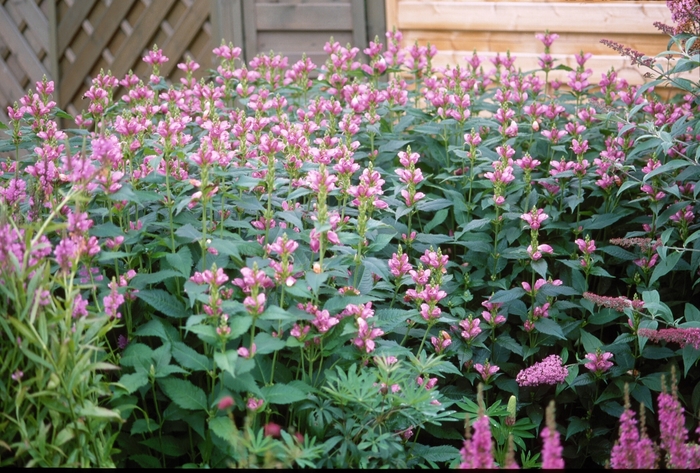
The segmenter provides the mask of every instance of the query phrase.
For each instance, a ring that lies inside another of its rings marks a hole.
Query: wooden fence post
[[[228,45],[230,42],[235,47],[239,47],[243,50],[245,49],[244,36],[243,15],[242,0],[210,0],[210,22],[212,26],[212,44],[213,48],[220,46],[222,40]],[[216,67],[219,63],[218,59],[212,53],[212,66]]]

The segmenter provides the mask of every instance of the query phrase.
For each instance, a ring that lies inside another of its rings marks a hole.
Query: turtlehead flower
[[[609,352],[601,352],[599,349],[598,351],[586,354],[585,358],[589,361],[583,365],[591,371],[598,375],[603,373],[613,366],[613,362],[607,361],[612,358],[613,354]]]
[[[494,374],[498,372],[501,369],[495,365],[491,365],[487,360],[483,365],[477,362],[474,366],[475,370],[482,376],[484,383],[488,384]]]
[[[536,261],[542,258],[543,253],[552,254],[554,250],[550,245],[546,244],[539,244],[535,250],[533,250],[532,245],[528,245],[527,251],[533,261]]]

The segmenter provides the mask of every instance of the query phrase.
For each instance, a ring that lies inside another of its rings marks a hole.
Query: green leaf
[[[547,270],[548,266],[546,261],[543,258],[536,261],[532,261],[531,264],[532,269],[541,277],[546,279],[547,277]]]
[[[212,432],[220,438],[229,442],[230,444],[235,445],[238,439],[237,434],[238,432],[233,422],[233,420],[223,416],[219,416],[209,420],[209,427]]]
[[[368,251],[374,253],[378,252],[385,248],[390,242],[395,235],[395,233],[390,234],[386,233],[382,233],[377,235],[375,239],[371,241],[369,246]]]
[[[700,310],[695,306],[689,303],[686,303],[684,313],[685,321],[688,322],[695,321],[700,322]]]
[[[662,347],[649,345],[646,345],[642,352],[642,357],[649,359],[661,360],[673,357],[676,353],[674,351],[666,347]]]
[[[595,353],[598,348],[602,347],[602,343],[596,336],[591,334],[584,330],[580,330],[580,339],[583,346],[587,353]]]
[[[86,401],[86,405],[82,406],[77,406],[76,410],[76,414],[80,416],[90,417],[104,419],[108,419],[120,421],[122,420],[120,414],[116,411],[101,407],[96,406],[88,401]]]
[[[698,412],[700,409],[700,383],[696,383],[695,387],[693,390],[691,397],[691,404],[693,411],[694,412]]]
[[[307,394],[293,386],[280,383],[270,386],[266,386],[261,389],[263,395],[263,399],[270,404],[289,404],[307,399]]]
[[[187,380],[176,378],[166,378],[157,381],[167,396],[178,406],[184,409],[193,410],[202,410],[206,411],[208,409],[206,395],[202,389],[196,386]]]
[[[280,338],[273,337],[269,334],[265,332],[259,332],[255,337],[256,355],[263,355],[275,352],[284,349],[286,346],[286,342]]]
[[[133,367],[138,371],[144,371],[147,373],[152,362],[153,354],[153,349],[142,343],[129,343],[122,356],[120,362],[121,366],[129,366]]]
[[[667,173],[676,169],[689,166],[690,166],[692,162],[678,159],[670,161],[651,171],[645,174],[642,179],[642,182],[646,182],[655,176]]]
[[[431,200],[427,199],[419,201],[416,205],[416,209],[427,212],[431,212],[443,209],[452,206],[453,202],[449,200],[441,198]]]
[[[228,372],[234,379],[236,376],[236,372],[235,368],[238,355],[236,350],[229,350],[224,353],[218,352],[214,352],[214,360],[218,368],[222,370]]]
[[[436,227],[444,222],[449,213],[448,209],[442,209],[435,213],[434,217],[426,224],[425,224],[423,228],[423,232],[428,233]]]
[[[590,219],[582,220],[579,225],[587,230],[601,229],[606,228],[612,225],[623,217],[625,215],[621,213],[610,213],[608,214],[599,214],[593,215]]]
[[[297,214],[297,212],[289,211],[277,212],[277,217],[278,217],[290,223],[295,227],[300,229],[304,228],[300,215]]]
[[[490,223],[490,219],[482,218],[484,219],[473,219],[461,228],[460,232],[456,236],[457,239],[464,234],[471,231],[480,229]]]
[[[563,285],[558,286],[548,283],[541,287],[540,293],[548,297],[568,296],[573,295],[579,295],[580,293],[571,287]]]
[[[140,388],[147,385],[149,382],[148,373],[141,371],[137,372],[123,375],[117,384],[123,386],[126,390],[129,395],[134,392]]]
[[[314,294],[318,294],[321,285],[328,279],[329,275],[326,271],[319,274],[312,271],[306,273],[305,277],[309,287]]]
[[[236,316],[229,319],[229,326],[231,329],[229,336],[230,339],[234,339],[239,337],[248,331],[253,322],[252,316],[248,315],[242,316]]]
[[[101,263],[110,262],[113,260],[120,258],[124,258],[130,256],[130,254],[126,252],[120,251],[101,251],[97,260]]]
[[[164,435],[160,436],[155,436],[143,441],[139,442],[144,445],[168,456],[177,457],[182,456],[185,452],[180,444],[174,436],[168,435]]]
[[[198,335],[198,338],[206,343],[212,344],[216,344],[218,341],[218,336],[214,327],[210,325],[197,324],[197,325],[188,326],[189,331]]]
[[[568,423],[565,440],[568,440],[571,436],[583,431],[587,430],[590,426],[589,420],[583,420],[576,416],[568,418]]]
[[[172,345],[172,355],[179,364],[185,368],[195,371],[208,371],[211,369],[212,365],[210,358],[198,352],[183,342],[174,342]]]
[[[192,314],[185,309],[184,305],[174,296],[163,290],[159,289],[151,289],[147,290],[141,290],[136,295],[142,300],[165,315],[174,318],[184,318]]]
[[[597,266],[595,266],[590,269],[590,274],[594,276],[613,278],[616,277],[608,273],[604,268]]]
[[[437,463],[444,462],[448,462],[457,458],[460,456],[460,451],[456,448],[450,445],[426,446],[421,445],[422,449],[420,451],[420,458],[427,461]]]
[[[565,339],[565,337],[561,327],[557,322],[548,318],[542,318],[535,321],[535,328],[539,331],[545,334],[554,336],[561,339]]]
[[[269,305],[259,317],[259,319],[264,320],[289,321],[296,320],[296,317],[289,312],[276,305]]]
[[[175,234],[180,237],[190,240],[192,242],[197,241],[201,239],[202,235],[201,231],[197,230],[193,225],[188,223],[182,226],[175,231]]]
[[[381,154],[381,152],[393,152],[404,148],[407,144],[411,143],[411,140],[391,140],[379,146],[378,150]]]
[[[139,273],[129,282],[129,286],[139,289],[144,288],[148,284],[157,284],[165,280],[177,277],[183,277],[183,275],[178,271],[168,269],[149,274],[145,274]]]
[[[169,340],[170,338],[166,332],[164,325],[157,319],[153,319],[145,324],[140,326],[134,333],[134,335],[139,336],[154,336],[159,338],[163,340]]]
[[[497,291],[489,300],[489,302],[496,303],[503,303],[508,302],[519,299],[527,292],[523,288],[519,287],[516,287],[511,289]]]
[[[588,323],[596,325],[605,325],[625,315],[624,313],[608,308],[603,308],[588,318]]]
[[[652,397],[650,389],[646,386],[642,384],[636,384],[636,385],[630,394],[636,400],[641,403],[644,403],[645,407],[649,409],[653,412],[653,406]]]
[[[137,454],[133,455],[129,455],[129,459],[134,461],[139,464],[140,468],[154,469],[158,469],[163,468],[159,460],[153,456],[144,454]]]
[[[179,271],[182,276],[186,278],[190,277],[193,265],[193,260],[191,252],[187,246],[184,246],[179,249],[177,253],[166,253],[165,258],[168,263],[174,270]]]
[[[385,333],[393,332],[398,326],[404,324],[408,318],[417,316],[418,314],[416,310],[397,309],[382,308],[384,309],[376,309],[375,316],[377,326],[383,329]]]
[[[687,376],[689,371],[695,364],[700,357],[700,350],[693,347],[692,344],[689,343],[681,349],[684,365],[684,376]]]
[[[506,334],[500,334],[496,340],[496,343],[507,349],[512,352],[521,357],[523,356],[523,352],[522,347],[515,339]]]
[[[245,241],[225,240],[217,238],[213,238],[210,246],[214,248],[224,255],[232,257],[237,261],[241,261],[241,254],[248,255],[256,255],[261,252],[257,250],[261,247],[258,245],[254,245],[250,242]]]
[[[674,252],[669,255],[664,259],[663,259],[656,265],[649,281],[649,287],[660,278],[668,273],[673,270],[683,254],[680,252]]]

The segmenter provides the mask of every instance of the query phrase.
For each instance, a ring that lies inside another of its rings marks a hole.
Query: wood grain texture
[[[621,68],[621,75],[633,84],[644,83],[644,71],[632,66],[629,59],[621,57],[614,51],[599,42],[602,38],[609,39],[652,56],[666,49],[669,38],[654,26],[654,22],[671,24],[671,15],[664,1],[613,0],[570,1],[540,0],[466,0],[386,0],[387,30],[395,28],[403,33],[402,46],[409,46],[415,43],[435,45],[440,53],[434,64],[464,64],[464,57],[476,52],[485,57],[509,51],[518,58],[523,69],[536,68],[538,55],[544,53],[544,46],[534,35],[548,30],[560,36],[551,47],[551,54],[561,63],[575,68],[575,54],[588,51],[595,56],[585,64],[594,71],[591,80],[597,80],[612,67]]]

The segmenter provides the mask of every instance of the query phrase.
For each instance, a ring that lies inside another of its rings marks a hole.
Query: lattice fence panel
[[[177,81],[183,75],[176,65],[189,57],[201,64],[197,77],[203,77],[210,66],[213,46],[211,41],[210,4],[209,0],[58,0],[57,14],[58,24],[57,30],[58,42],[57,52],[60,77],[60,105],[73,116],[87,107],[88,103],[83,96],[90,86],[90,80],[104,70],[121,79],[131,70],[141,77],[147,77],[150,66],[142,62],[142,58],[156,43],[170,60],[162,66],[160,73],[172,81]],[[115,90],[115,98],[121,97],[123,90]]]
[[[42,80],[44,76],[53,79],[50,54],[51,44],[49,22],[49,11],[50,3],[56,0],[0,0],[0,120],[7,122],[7,107],[18,101],[30,88],[35,90],[35,83]]]

